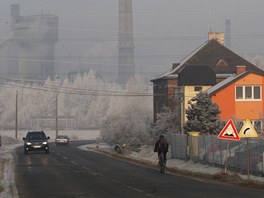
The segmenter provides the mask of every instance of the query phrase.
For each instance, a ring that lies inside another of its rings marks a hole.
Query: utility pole
[[[18,130],[17,132],[18,124],[18,89],[16,92],[16,117],[15,126],[16,124],[15,129],[15,137],[17,140],[17,136]]]
[[[56,136],[54,137],[57,137],[58,133],[58,93],[56,93]]]

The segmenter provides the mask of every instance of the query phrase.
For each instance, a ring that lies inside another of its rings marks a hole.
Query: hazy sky
[[[264,0],[211,0],[133,0],[133,5],[134,35],[135,53],[136,73],[145,76],[150,79],[157,75],[164,73],[170,68],[173,62],[178,62],[186,55],[198,47],[207,40],[207,34],[210,28],[214,31],[225,32],[225,19],[231,19],[231,49],[240,55],[245,57],[264,56]],[[89,61],[89,65],[98,68],[102,71],[110,78],[115,78],[117,73],[118,43],[118,0],[0,0],[0,35],[2,40],[10,30],[8,24],[10,12],[10,3],[20,3],[20,12],[22,16],[39,14],[42,12],[59,16],[59,37],[60,41],[57,45],[57,59],[61,69],[60,72],[65,72],[74,68],[85,69],[78,62],[81,58]],[[71,61],[67,63],[59,62],[66,57],[71,57]]]

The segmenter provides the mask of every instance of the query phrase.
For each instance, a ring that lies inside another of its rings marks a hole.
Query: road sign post
[[[258,135],[254,127],[248,118],[244,123],[244,124],[241,129],[239,133],[240,138],[247,138],[248,157],[247,166],[247,178],[249,179],[250,162],[250,144],[249,139],[252,138],[257,138],[258,136]]]
[[[219,133],[218,137],[219,139],[232,140],[240,140],[240,138],[237,131],[235,126],[232,120],[230,119],[225,126],[221,132]],[[228,140],[227,149],[226,147],[225,164],[224,172],[226,175],[227,171],[227,161],[229,146],[229,142]]]

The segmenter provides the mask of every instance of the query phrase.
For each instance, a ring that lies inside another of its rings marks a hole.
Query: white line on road
[[[73,161],[70,161],[72,164],[77,165],[77,163]]]
[[[130,186],[125,186],[128,188],[136,191],[139,192],[143,193],[144,191],[141,190],[137,188]]]
[[[146,194],[143,190],[130,186],[127,185],[126,187],[130,189],[141,193],[145,193],[146,196],[151,197],[156,197],[154,195],[147,193]]]
[[[83,168],[90,171],[92,175],[104,175],[102,173],[98,172],[95,171],[90,168],[89,168],[85,166],[80,166]]]

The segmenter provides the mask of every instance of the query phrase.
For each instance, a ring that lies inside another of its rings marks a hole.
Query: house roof
[[[264,76],[264,72],[262,71],[263,72],[250,71],[246,71],[238,75],[236,75],[234,74],[233,76],[229,77],[224,80],[220,82],[214,86],[210,88],[205,91],[206,92],[211,96],[216,93],[223,89],[234,82],[242,78],[251,73],[258,75]]]
[[[204,43],[199,47],[191,53],[184,58],[178,65],[178,66],[167,72],[159,77],[155,79],[151,80],[153,82],[157,80],[168,79],[173,79],[178,78],[178,74],[185,66],[192,65],[207,65],[215,71],[216,75],[221,74],[236,74],[236,66],[242,65],[247,67],[247,70],[254,71],[262,71],[262,70],[243,58],[216,41],[217,40],[209,40]]]
[[[179,86],[188,85],[211,85],[211,86],[216,84],[216,75],[213,69],[206,65],[191,65],[185,67],[179,72],[178,83]]]

